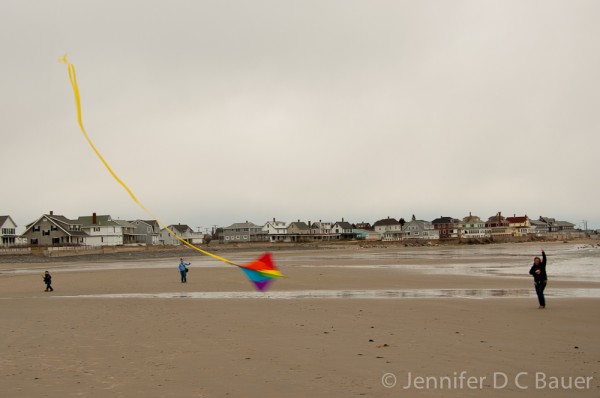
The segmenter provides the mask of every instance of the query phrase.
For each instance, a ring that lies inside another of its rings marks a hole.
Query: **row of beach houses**
[[[499,212],[485,221],[471,213],[461,219],[450,217],[440,217],[430,221],[417,219],[414,215],[409,221],[387,217],[371,224],[367,222],[353,223],[344,220],[333,222],[294,221],[290,223],[273,219],[261,225],[246,221],[213,230],[211,234],[198,232],[184,224],[172,224],[163,229],[155,220],[124,220],[114,219],[109,215],[93,214],[72,219],[50,212],[27,224],[22,234],[16,235],[17,226],[11,216],[0,216],[0,241],[2,247],[19,246],[108,246],[131,245],[177,245],[182,243],[169,230],[191,244],[204,244],[209,238],[224,243],[257,242],[302,242],[344,240],[364,240],[387,241],[416,240],[506,238],[513,237],[536,236],[573,231],[576,224],[547,217],[531,219],[526,215],[505,217]]]

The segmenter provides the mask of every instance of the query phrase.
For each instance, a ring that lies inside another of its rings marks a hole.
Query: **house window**
[[[32,238],[30,241],[31,245],[37,245],[38,243],[38,239],[36,238]]]
[[[58,245],[60,242],[60,238],[52,238],[52,244],[54,245]]]
[[[43,232],[42,230],[42,235],[44,236],[48,236],[50,235],[50,231],[48,230],[44,230]]]
[[[33,227],[33,232],[39,232],[40,230],[40,226],[38,225]]]
[[[225,240],[229,240],[229,236],[225,236]]]
[[[101,228],[99,227],[94,227],[93,231],[96,232],[100,232]]]

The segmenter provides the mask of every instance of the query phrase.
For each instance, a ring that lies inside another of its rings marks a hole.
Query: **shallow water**
[[[391,268],[411,270],[429,274],[441,274],[518,277],[528,276],[528,272],[534,256],[540,256],[539,250],[531,245],[483,245],[479,246],[463,246],[420,248],[401,248],[397,250],[367,251],[357,248],[353,251],[344,251],[330,250],[319,252],[288,252],[279,256],[275,253],[275,259],[280,267],[339,268]],[[558,245],[554,244],[548,249],[548,269],[549,279],[577,281],[600,282],[600,247],[582,244],[570,244]],[[15,268],[1,270],[1,274],[28,274],[37,273],[47,268],[55,272],[137,269],[157,269],[176,268],[178,261],[169,259],[129,260],[128,261],[83,263],[46,264],[25,268],[15,265]],[[223,267],[221,263],[206,257],[193,257],[192,268],[208,268]],[[233,255],[230,259],[235,262],[244,263],[253,259]]]
[[[401,290],[314,290],[259,292],[251,291],[219,292],[184,292],[103,294],[66,296],[52,296],[56,298],[104,298],[108,299],[115,298],[148,299],[398,299],[421,298],[465,298],[476,299],[499,298],[526,298],[536,296],[532,289],[405,289]],[[600,298],[600,288],[593,289],[570,288],[572,289],[553,289],[546,294],[547,297],[564,298]]]

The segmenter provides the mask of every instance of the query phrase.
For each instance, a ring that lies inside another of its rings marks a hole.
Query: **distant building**
[[[311,223],[310,227],[311,229],[311,234],[318,235],[331,235],[332,233],[332,226],[333,226],[331,222],[322,222],[322,220],[319,220],[319,222],[315,222]]]
[[[370,231],[374,231],[373,226],[368,222],[364,222],[364,221],[360,223],[357,223],[354,225],[356,229],[360,229]]]
[[[512,231],[512,235],[518,237],[526,236],[530,234],[531,224],[529,219],[527,215],[518,217],[515,215],[512,217],[507,217],[506,220],[509,224],[509,227]]]
[[[269,238],[267,234],[263,231],[263,227],[257,225],[251,222],[247,221],[242,223],[235,223],[227,227],[223,228],[223,242],[226,243],[253,242],[267,241]]]
[[[17,226],[11,217],[7,215],[8,216],[0,216],[0,245],[6,247],[15,245],[17,243],[17,239],[16,230]]]
[[[122,237],[123,243],[124,244],[135,244],[136,242],[136,237],[135,233],[136,227],[135,225],[127,221],[123,220],[114,220],[117,224],[121,226],[122,230],[123,238]]]
[[[509,237],[514,235],[514,230],[510,228],[509,223],[506,218],[502,216],[501,212],[498,212],[495,216],[489,217],[485,225],[485,227],[489,229],[492,237]]]
[[[151,245],[155,245],[159,243],[159,239],[160,227],[157,221],[151,220],[135,220],[130,222],[134,227],[134,231],[133,231],[135,243],[142,244]]]
[[[575,224],[565,221],[558,221],[554,218],[540,216],[539,221],[544,222],[548,225],[548,232],[570,231],[574,230]]]
[[[377,221],[373,224],[373,228],[375,232],[382,234],[389,232],[401,232],[402,228],[401,224],[394,218],[390,218],[389,215],[386,219],[382,219]]]
[[[333,234],[339,235],[339,238],[348,240],[356,238],[353,232],[353,226],[342,218],[342,221],[339,221],[333,224],[331,230]]]
[[[374,241],[382,239],[381,234],[380,234],[371,229],[364,229],[356,228],[352,230],[357,240],[365,240]]]
[[[433,227],[438,231],[440,239],[458,238],[460,225],[460,220],[450,217],[442,217],[437,218],[432,221]]]
[[[159,244],[166,245],[179,245],[183,244],[180,240],[175,237],[169,230],[173,231],[179,238],[191,244],[194,232],[188,225],[184,224],[172,224],[160,230],[159,237]]]
[[[460,237],[466,239],[482,238],[486,238],[491,237],[491,229],[487,228],[484,222],[480,218],[469,213],[469,215],[463,218],[460,224],[461,232]]]
[[[268,237],[269,241],[273,242],[284,241],[287,233],[287,224],[282,221],[277,221],[274,217],[271,221],[267,221],[263,227],[262,226],[262,230]]]
[[[92,246],[110,246],[123,245],[123,227],[114,221],[110,215],[98,215],[94,213],[90,216],[80,216],[77,221],[81,228],[88,236],[86,239],[86,244]]]
[[[440,238],[439,230],[436,230],[431,222],[423,220],[417,220],[413,214],[411,221],[407,222],[403,227],[403,239],[416,239],[435,240]]]
[[[312,232],[308,224],[299,220],[296,222],[291,222],[287,227],[287,233],[290,235],[308,235]]]
[[[32,246],[51,246],[74,245],[85,245],[88,237],[88,234],[82,230],[81,224],[76,221],[67,218],[61,215],[54,215],[53,211],[50,211],[49,214],[45,214],[40,217],[31,223],[27,224],[26,228],[21,237]]]

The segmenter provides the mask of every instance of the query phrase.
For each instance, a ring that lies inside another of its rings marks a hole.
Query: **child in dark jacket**
[[[52,277],[48,271],[45,271],[44,275],[43,276],[44,283],[46,284],[46,288],[45,292],[51,291],[49,292],[51,292],[54,290],[51,285],[52,283]]]

